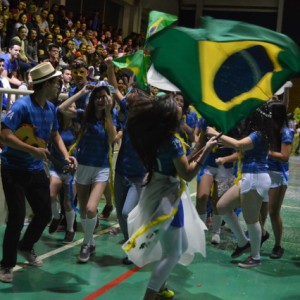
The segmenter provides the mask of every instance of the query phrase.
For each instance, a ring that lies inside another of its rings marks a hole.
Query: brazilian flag
[[[148,26],[146,34],[146,39],[147,39],[154,34],[155,34],[159,31],[169,26],[178,20],[177,16],[161,12],[157,11],[151,11],[149,15],[149,19]]]
[[[248,116],[251,112],[271,98],[282,85],[300,71],[300,51],[296,44],[287,36],[258,26],[236,21],[211,19],[213,18],[203,18],[203,27],[195,29],[181,27],[167,28],[150,37],[148,41],[148,46],[151,52],[151,59],[156,70],[179,88],[192,103],[204,118],[218,129],[225,133],[232,128],[241,120]]]
[[[149,68],[151,63],[150,60],[150,56],[145,54],[143,50],[139,50],[133,54],[128,55],[113,59],[113,64],[119,68],[121,69],[125,68],[129,69],[134,73],[136,77],[136,81],[138,85],[141,89],[145,89],[147,86],[147,72]]]

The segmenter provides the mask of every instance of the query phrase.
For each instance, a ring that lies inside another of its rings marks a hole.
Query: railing
[[[33,94],[32,93],[35,91],[31,90],[26,90],[14,89],[4,88],[0,88],[0,119],[1,121],[2,113],[2,107],[3,99],[2,95],[7,93],[8,97],[6,110],[7,112],[10,108],[11,104],[11,96],[14,95],[16,96],[15,101],[21,96]],[[68,94],[64,93],[60,93],[62,94],[59,94],[58,98],[64,100],[68,98]],[[1,129],[1,125],[0,127]]]

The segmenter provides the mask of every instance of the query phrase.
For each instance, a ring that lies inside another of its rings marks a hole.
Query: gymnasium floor
[[[77,257],[83,237],[82,232],[77,232],[76,241],[64,247],[61,242],[64,235],[61,231],[50,236],[46,230],[36,248],[36,252],[44,260],[44,266],[39,268],[31,267],[24,264],[24,260],[20,257],[14,273],[14,284],[0,283],[0,299],[10,300],[15,299],[41,299],[45,300],[82,299],[90,300],[94,299],[113,300],[117,299],[128,300],[141,300],[150,275],[150,266],[140,269],[134,266],[123,265],[121,260],[124,256],[120,247],[122,238],[121,234],[112,233],[117,225],[114,211],[108,221],[102,221],[96,232],[96,253],[87,264],[77,264]],[[219,299],[268,300],[293,300],[300,299],[300,166],[300,157],[292,156],[291,161],[290,185],[286,195],[282,212],[285,228],[284,227],[283,246],[286,252],[281,260],[273,260],[268,258],[274,242],[272,233],[269,240],[263,245],[262,256],[262,265],[252,269],[241,269],[236,266],[237,261],[231,261],[230,254],[234,248],[234,238],[227,229],[223,229],[222,236],[222,243],[216,247],[210,244],[211,233],[207,232],[207,257],[196,256],[194,262],[188,267],[177,265],[170,277],[168,286],[175,291],[176,295],[174,299],[187,300],[215,300]],[[195,181],[191,185],[192,199],[195,200]],[[5,225],[0,225],[0,242],[1,244]],[[267,228],[271,234],[270,224],[268,219]],[[101,201],[99,210],[105,204]],[[246,255],[240,258],[245,259]]]

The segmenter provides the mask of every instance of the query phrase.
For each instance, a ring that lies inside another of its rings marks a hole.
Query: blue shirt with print
[[[265,140],[263,137],[261,132],[257,131],[251,133],[248,137],[252,140],[253,146],[254,147],[250,150],[246,151],[243,153],[242,164],[242,173],[264,173],[268,172],[267,157],[269,149],[267,145],[265,144]]]
[[[177,172],[173,161],[176,158],[181,156],[185,154],[180,140],[177,137],[173,136],[170,139],[163,143],[158,150],[157,155],[157,163],[154,169],[157,172],[164,174],[164,175],[175,176]]]
[[[24,124],[31,125],[34,129],[35,136],[43,140],[48,144],[52,133],[58,130],[58,123],[56,115],[56,108],[50,101],[46,101],[45,105],[43,108],[28,96],[20,98],[14,103],[2,122],[3,124],[14,132]],[[17,150],[7,146],[4,146],[1,156],[3,168],[8,169],[27,171],[39,171],[44,169],[43,161],[35,158],[27,152]]]
[[[109,149],[108,136],[104,126],[104,120],[96,120],[92,123],[82,123],[83,116],[84,110],[78,109],[77,112],[77,120],[82,124],[83,135],[80,140],[77,149],[77,159],[78,163],[82,165],[89,166],[105,168],[109,167],[109,159],[108,155],[109,153]],[[116,126],[116,120],[113,118],[114,125]]]

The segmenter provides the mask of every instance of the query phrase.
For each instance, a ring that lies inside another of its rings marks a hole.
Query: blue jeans
[[[128,233],[127,221],[128,215],[137,204],[139,200],[142,188],[142,178],[128,178],[119,174],[115,171],[114,186],[114,191],[116,204],[116,208],[117,216],[120,227],[126,241],[129,238]]]
[[[17,249],[19,248],[27,251],[33,249],[34,244],[39,240],[45,228],[51,219],[51,206],[49,184],[50,186],[49,180],[44,170],[33,172],[26,172],[7,170],[3,168],[1,170],[3,188],[8,211],[8,218],[3,240],[3,257],[1,262],[1,266],[7,268],[15,267],[17,260]],[[23,228],[26,210],[25,201],[25,196],[32,209],[34,215],[33,218],[24,234],[22,241],[19,243],[22,228]]]

